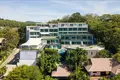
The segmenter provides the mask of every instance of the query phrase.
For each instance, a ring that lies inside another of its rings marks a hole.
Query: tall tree
[[[44,51],[44,53],[43,51],[38,61],[38,65],[40,68],[40,69],[43,73],[44,74],[49,74],[55,69],[56,69],[58,62],[59,64],[60,59],[60,55],[59,55],[57,50],[53,49],[46,48]]]
[[[76,48],[75,50],[69,50],[66,54],[66,58],[65,58],[67,66],[68,64],[69,69],[74,70],[75,70],[76,66],[83,66],[83,65],[87,60],[87,51],[80,48]]]

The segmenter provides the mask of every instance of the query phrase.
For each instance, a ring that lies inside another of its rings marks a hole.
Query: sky
[[[90,13],[101,15],[104,14],[120,14],[120,1],[118,0],[0,0],[0,18],[15,20],[20,21],[31,21],[42,22],[46,22],[50,20],[61,18],[66,15],[71,15],[71,14],[76,12],[80,12],[81,15],[84,15]]]

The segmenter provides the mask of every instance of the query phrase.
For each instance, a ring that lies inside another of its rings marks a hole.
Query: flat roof
[[[21,50],[20,53],[20,60],[35,60],[37,55],[37,51],[35,50]]]
[[[91,65],[88,69],[86,66],[86,70],[89,72],[103,71],[112,71],[112,58],[92,58],[90,59],[92,64]]]
[[[96,45],[89,45],[91,46],[85,45],[61,45],[66,48],[76,49],[77,47],[81,48],[85,50],[103,50],[104,48],[104,47]]]

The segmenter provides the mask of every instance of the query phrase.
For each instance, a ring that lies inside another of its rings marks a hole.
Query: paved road
[[[12,53],[8,56],[6,60],[0,65],[0,69],[1,68],[3,67],[13,59],[18,52],[19,54],[20,49],[16,48],[14,49],[13,49]]]

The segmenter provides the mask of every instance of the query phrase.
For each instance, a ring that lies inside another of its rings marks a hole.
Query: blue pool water
[[[57,52],[60,54],[64,54],[65,53],[65,49],[61,49]]]
[[[64,54],[66,50],[65,49],[61,49],[61,46],[59,44],[55,44],[53,45],[49,45],[46,47],[53,49],[57,49],[59,54]]]
[[[60,49],[61,48],[60,45],[56,45],[58,44],[54,45],[49,45],[48,48],[55,49]]]

